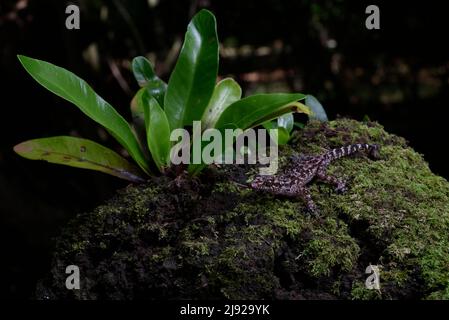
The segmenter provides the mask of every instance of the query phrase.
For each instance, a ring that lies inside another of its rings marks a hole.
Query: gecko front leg
[[[308,190],[306,186],[296,186],[293,188],[285,188],[271,193],[292,198],[301,198],[306,203],[307,211],[313,214],[318,214],[318,209],[313,200],[309,190]]]
[[[309,190],[304,186],[299,186],[296,193],[296,196],[301,198],[306,202],[307,210],[311,213],[315,215],[319,214],[318,213],[318,209],[313,200]]]
[[[338,193],[343,193],[347,191],[346,183],[342,180],[335,177],[327,174],[324,170],[318,170],[317,175],[316,173],[316,178],[321,181],[326,182],[335,186],[335,191]]]
[[[316,206],[308,189],[304,186],[299,186],[288,183],[289,187],[285,186],[280,188],[275,187],[274,181],[277,180],[272,178],[273,177],[267,178],[258,177],[254,179],[250,185],[254,189],[264,191],[272,194],[292,198],[300,198],[306,202],[307,209],[310,213],[317,214],[318,212],[317,206]]]

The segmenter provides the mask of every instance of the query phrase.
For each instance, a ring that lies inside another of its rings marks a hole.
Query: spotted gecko
[[[327,174],[326,170],[328,166],[333,160],[356,153],[361,150],[366,150],[371,156],[376,157],[380,146],[367,144],[354,144],[338,148],[333,149],[323,154],[315,156],[293,156],[291,165],[283,173],[275,175],[257,175],[250,184],[251,188],[257,190],[264,191],[272,194],[290,197],[298,197],[304,199],[307,205],[308,210],[313,213],[317,213],[317,207],[313,201],[309,191],[306,186],[314,178],[335,185],[335,191],[341,193],[346,191],[346,183],[342,180]]]

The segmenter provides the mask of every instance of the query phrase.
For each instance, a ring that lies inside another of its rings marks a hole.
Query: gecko
[[[255,190],[263,191],[271,194],[295,198],[302,198],[306,203],[308,211],[316,215],[318,210],[306,185],[315,178],[321,181],[334,185],[336,193],[344,193],[347,189],[346,182],[333,176],[327,174],[326,169],[332,161],[342,157],[350,155],[363,150],[368,152],[371,157],[378,157],[379,146],[375,144],[353,144],[338,148],[332,149],[320,155],[313,156],[311,155],[292,156],[291,163],[284,172],[274,175],[257,175],[250,183],[250,187]]]

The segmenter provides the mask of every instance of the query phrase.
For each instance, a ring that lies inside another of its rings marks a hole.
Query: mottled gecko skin
[[[345,182],[326,173],[327,166],[334,160],[342,157],[347,156],[362,150],[366,150],[371,156],[377,156],[379,146],[366,144],[354,144],[339,148],[333,149],[321,155],[315,156],[296,156],[292,157],[292,163],[282,174],[272,175],[258,175],[250,184],[251,188],[267,192],[272,194],[290,197],[299,197],[305,200],[309,211],[313,213],[317,213],[317,208],[311,197],[310,193],[306,186],[314,178],[335,185],[336,192],[346,192],[346,187]]]

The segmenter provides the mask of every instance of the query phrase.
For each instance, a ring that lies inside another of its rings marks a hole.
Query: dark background
[[[65,23],[67,2],[58,0],[0,0],[0,138],[0,297],[31,298],[36,282],[49,268],[54,238],[71,217],[80,212],[90,210],[111,196],[117,188],[126,186],[126,182],[99,173],[22,159],[11,151],[14,145],[27,139],[57,135],[76,135],[94,140],[120,151],[118,144],[76,108],[42,88],[20,67],[16,54],[22,54],[48,61],[72,71],[89,82],[96,91],[129,119],[129,102],[137,87],[130,71],[130,60],[137,55],[147,55],[156,65],[157,72],[167,81],[176,58],[189,20],[200,7],[207,7],[216,14],[221,47],[220,76],[234,76],[241,85],[246,95],[261,91],[267,92],[296,91],[313,94],[322,102],[331,120],[339,115],[361,120],[367,117],[384,125],[388,131],[404,136],[416,150],[423,154],[434,172],[448,178],[449,170],[443,151],[446,146],[449,93],[448,13],[440,0],[412,3],[408,1],[331,1],[229,0],[223,1],[153,0],[71,1],[81,7],[81,30],[66,30]],[[380,7],[381,30],[365,29],[365,7],[373,3]]]

